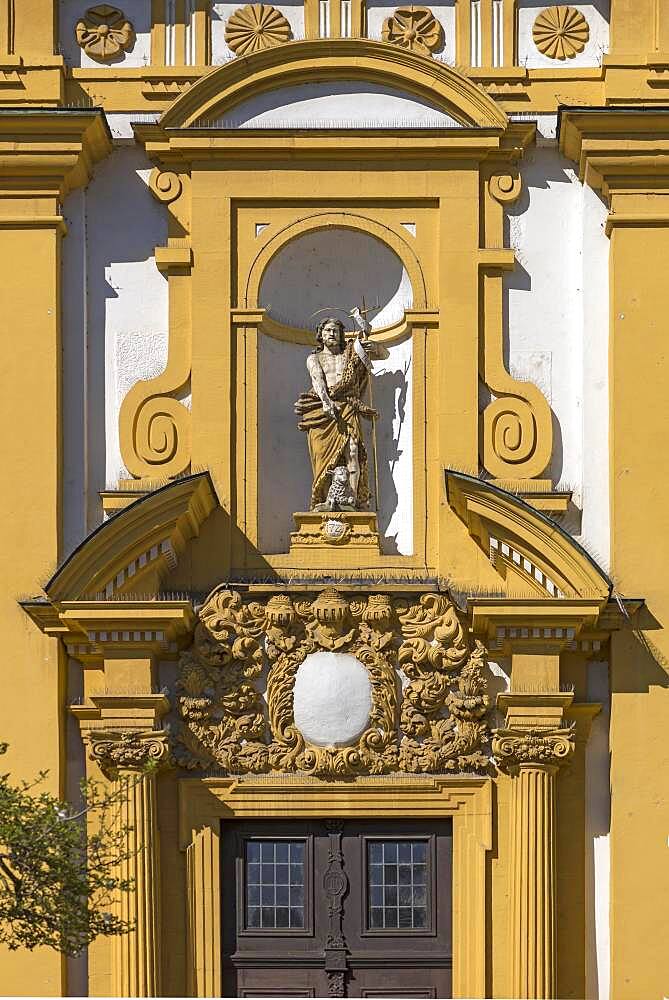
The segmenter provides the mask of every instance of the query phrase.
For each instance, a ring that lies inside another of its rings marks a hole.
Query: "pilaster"
[[[510,872],[510,903],[511,995],[518,1000],[546,1000],[556,997],[556,776],[559,768],[571,758],[575,748],[573,726],[564,726],[564,711],[573,701],[573,694],[559,693],[559,657],[553,654],[521,654],[513,655],[511,693],[498,696],[498,707],[506,712],[505,727],[494,732],[493,751],[498,767],[511,777],[509,858]]]
[[[669,618],[666,566],[669,555],[669,514],[662,487],[669,477],[669,455],[666,448],[668,359],[665,332],[666,275],[662,263],[669,253],[669,112],[665,110],[628,108],[562,113],[560,142],[564,153],[577,163],[581,179],[602,194],[608,205],[607,233],[610,237],[610,337],[609,348],[611,547],[611,571],[620,594],[646,597],[646,607],[611,638],[611,853],[612,857],[611,926],[612,994],[623,1000],[661,993],[664,952],[660,942],[669,934],[669,922],[665,902],[669,889],[665,840],[654,832],[669,824],[669,807],[657,790],[666,784],[669,763],[662,733],[669,705],[669,637],[663,625]],[[642,904],[637,889],[642,883],[646,887]]]
[[[120,918],[132,925],[130,933],[114,936],[112,943],[112,995],[128,997],[153,997],[161,995],[160,928],[160,858],[158,834],[156,793],[157,768],[166,762],[169,753],[167,735],[163,732],[150,731],[128,732],[109,730],[92,731],[89,737],[90,756],[112,780],[112,793],[119,798],[119,804],[114,819],[117,830],[123,837],[118,875],[124,881],[129,881],[133,887],[128,891],[119,893],[117,904]]]

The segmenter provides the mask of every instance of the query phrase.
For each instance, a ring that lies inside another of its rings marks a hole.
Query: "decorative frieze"
[[[214,593],[201,610],[192,648],[182,653],[177,688],[181,721],[174,752],[177,763],[189,768],[216,766],[232,773],[297,771],[327,777],[385,773],[400,770],[409,772],[486,771],[490,761],[483,750],[490,736],[485,717],[489,703],[484,675],[485,650],[479,642],[470,650],[454,606],[444,594],[428,593],[413,601],[381,593],[350,599],[330,587],[311,600],[278,593],[263,601],[244,600],[239,592],[222,589]],[[344,746],[321,746],[308,741],[295,723],[293,692],[296,674],[308,655],[321,651],[345,653],[357,659],[368,673],[371,690],[371,712],[362,735]],[[266,676],[266,704],[258,681]]]

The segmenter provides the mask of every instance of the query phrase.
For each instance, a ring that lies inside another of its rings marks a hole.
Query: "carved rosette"
[[[529,766],[544,765],[558,767],[568,762],[575,748],[573,723],[569,728],[556,728],[550,729],[535,727],[525,729],[505,728],[495,730],[492,746],[493,754],[500,770],[512,771],[523,765]]]
[[[533,40],[538,50],[548,58],[558,60],[572,59],[583,50],[589,39],[589,24],[581,12],[570,6],[553,6],[542,11],[535,20],[533,27]]]
[[[169,758],[169,746],[167,733],[159,731],[150,731],[100,730],[92,732],[89,738],[91,759],[97,763],[103,772],[111,776],[122,770],[141,770],[158,767],[167,763]]]
[[[122,10],[107,4],[100,4],[86,10],[85,14],[76,24],[75,31],[77,42],[87,55],[100,62],[109,62],[121,56],[134,42],[134,30],[131,22],[127,20]]]
[[[411,5],[397,8],[391,16],[385,19],[382,29],[382,40],[426,56],[440,48],[443,42],[443,32],[441,24],[429,8]]]
[[[290,24],[282,13],[269,4],[247,4],[232,13],[226,24],[225,39],[230,49],[238,56],[246,55],[287,42],[292,36]]]
[[[490,761],[483,748],[490,738],[485,718],[489,703],[483,672],[486,652],[479,643],[470,651],[454,607],[445,595],[427,593],[414,603],[380,593],[351,601],[331,587],[312,600],[297,600],[284,593],[262,602],[244,600],[238,592],[222,589],[214,592],[202,609],[192,648],[182,653],[177,688],[181,723],[174,749],[175,761],[186,768],[217,766],[230,773],[299,772],[330,778],[397,771],[438,773],[459,770],[487,770]],[[352,745],[318,747],[308,742],[294,723],[293,688],[298,669],[308,655],[320,651],[344,652],[356,657],[367,669],[372,691],[372,708],[366,729]],[[261,694],[261,683],[266,676],[266,703]],[[403,676],[405,686],[400,700],[398,696]]]

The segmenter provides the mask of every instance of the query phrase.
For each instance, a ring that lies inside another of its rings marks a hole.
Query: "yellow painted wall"
[[[614,1000],[635,1000],[639,997],[664,996],[667,992],[667,940],[669,936],[669,868],[667,864],[667,831],[669,827],[669,744],[666,738],[669,703],[669,597],[666,568],[669,557],[669,510],[664,493],[669,479],[669,453],[667,449],[669,362],[665,323],[666,273],[662,263],[669,253],[669,227],[641,225],[613,230],[611,248],[611,428],[612,574],[621,594],[645,597],[647,609],[641,617],[642,631],[617,634],[612,641],[611,775],[612,979]],[[643,198],[647,215],[668,211],[669,198]]]
[[[53,227],[45,230],[4,228],[0,214],[0,294],[4,330],[0,380],[0,424],[4,429],[2,437],[2,472],[0,476],[0,510],[11,526],[0,548],[0,619],[3,635],[2,667],[0,673],[0,739],[8,742],[11,749],[0,765],[18,779],[31,778],[44,768],[50,772],[44,788],[55,794],[62,792],[64,779],[62,744],[64,738],[62,685],[63,665],[59,665],[57,643],[40,633],[21,610],[17,600],[37,594],[57,563],[60,509],[60,451],[59,434],[60,324],[58,286],[60,237]],[[63,964],[59,955],[46,950],[35,952],[0,953],[0,990],[7,994],[36,993],[57,997],[63,986]]]

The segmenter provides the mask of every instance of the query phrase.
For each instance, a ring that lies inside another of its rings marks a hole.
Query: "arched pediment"
[[[173,481],[141,497],[100,525],[73,551],[43,588],[50,601],[58,602],[100,597],[109,600],[136,593],[156,593],[161,581],[174,565],[190,539],[197,536],[204,521],[218,504],[209,473],[201,473]]]
[[[515,597],[521,595],[549,600],[583,599],[603,604],[608,600],[611,590],[611,582],[589,553],[560,526],[520,498],[492,484],[462,473],[446,472],[447,501],[466,526],[470,535],[489,557]]]
[[[355,81],[392,88],[399,93],[409,94],[450,116],[459,126],[489,129],[506,129],[508,117],[482,89],[453,67],[396,46],[366,39],[313,39],[293,42],[260,51],[249,56],[235,59],[209,73],[173,103],[159,122],[165,128],[181,128],[212,124],[252,97],[278,89],[322,82]]]

